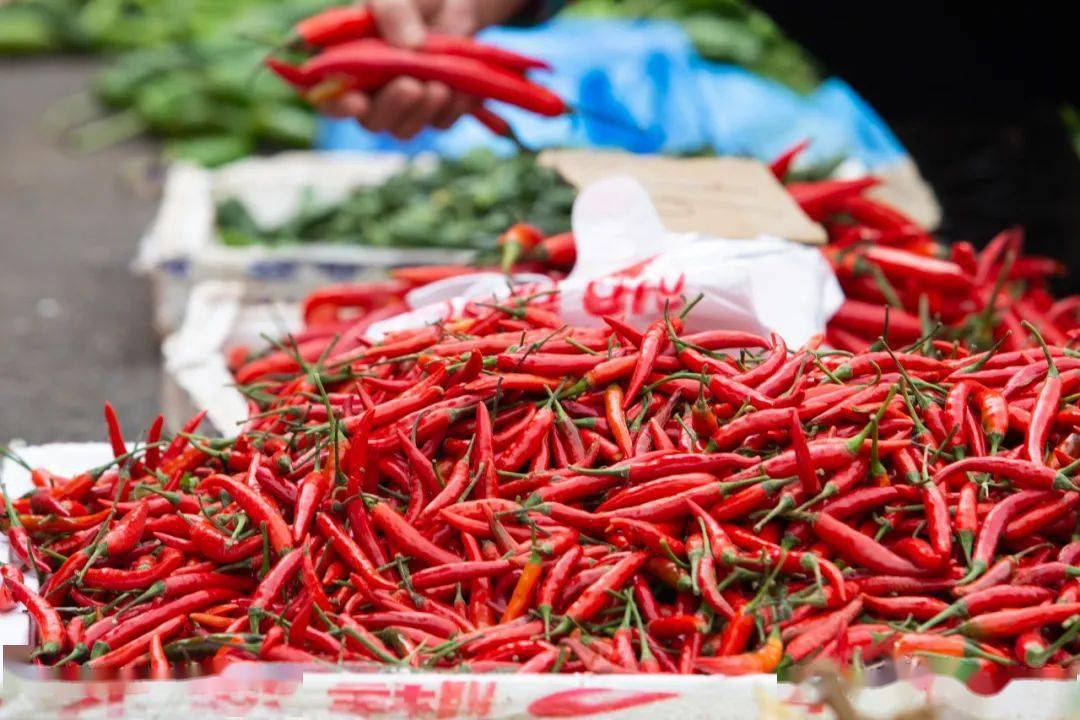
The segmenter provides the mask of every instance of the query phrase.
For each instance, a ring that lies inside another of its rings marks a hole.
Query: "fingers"
[[[372,0],[371,8],[376,20],[380,34],[389,44],[401,47],[413,48],[422,44],[426,35],[426,26],[424,14],[421,7],[413,0]]]
[[[371,100],[366,94],[355,92],[349,92],[338,98],[319,105],[320,111],[329,116],[339,118],[355,118],[363,123],[371,108]]]
[[[470,112],[473,108],[479,104],[478,100],[470,96],[458,93],[453,95],[451,100],[447,106],[438,114],[433,118],[431,124],[438,129],[445,130],[449,128],[453,125],[464,115]]]
[[[453,92],[442,83],[425,82],[409,77],[399,77],[370,97],[349,95],[323,107],[324,111],[335,116],[354,116],[371,132],[390,132],[400,139],[410,139],[429,124],[446,130],[475,105],[475,99]],[[380,34],[390,44],[403,47],[416,47],[424,42],[428,24],[442,33],[469,35],[479,27],[475,0],[371,0],[371,7],[377,21]]]
[[[372,132],[388,131],[400,139],[410,139],[426,126],[432,124],[436,118],[446,115],[454,97],[449,88],[440,83],[424,83],[413,78],[403,77],[394,80],[376,94],[365,118],[361,118],[363,125]]]
[[[425,127],[432,124],[436,117],[445,113],[452,102],[453,96],[450,90],[446,85],[436,82],[429,82],[425,84],[423,97],[406,117],[402,117],[394,134],[400,138],[412,138]]]

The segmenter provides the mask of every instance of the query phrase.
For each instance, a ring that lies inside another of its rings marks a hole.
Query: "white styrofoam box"
[[[304,672],[301,667],[244,663],[217,676],[165,681],[65,681],[41,678],[34,667],[7,667],[0,688],[0,718],[77,717],[84,720],[201,718],[344,718],[461,717],[498,719],[590,717],[598,720],[678,717],[687,720],[771,720],[832,717],[814,683],[778,683],[772,674],[741,677],[695,676],[533,675],[414,672]],[[955,678],[921,673],[896,678],[886,674],[886,684],[852,690],[847,695],[863,718],[883,720],[929,708],[939,720],[977,718],[988,720],[1062,720],[1080,717],[1080,684],[1073,680],[1017,680],[995,695],[977,695]],[[113,455],[106,443],[60,443],[14,448],[28,464],[69,475],[106,463]],[[23,610],[0,614],[0,646],[25,646],[29,639],[29,622]],[[27,470],[6,458],[0,464],[0,474],[13,497],[33,489]],[[0,535],[0,561],[8,558],[7,539]]]
[[[181,321],[188,295],[196,283],[203,280],[244,280],[255,292],[269,298],[299,300],[310,290],[328,283],[380,278],[390,268],[410,265],[467,263],[476,256],[472,250],[370,247],[358,244],[309,243],[276,247],[229,247],[220,242],[214,227],[217,202],[231,197],[242,201],[257,222],[271,227],[296,214],[306,196],[320,205],[343,200],[354,188],[378,185],[407,165],[403,155],[384,153],[292,152],[244,159],[214,170],[179,162],[168,169],[159,211],[142,240],[132,269],[152,278],[155,296],[155,323],[163,336],[176,329]],[[419,162],[433,162],[432,157]]]
[[[250,297],[250,285],[240,281],[208,281],[196,285],[190,294],[182,325],[164,341],[162,346],[164,367],[163,410],[168,428],[175,430],[198,411],[207,410],[206,424],[201,431],[211,430],[223,436],[234,435],[248,416],[247,401],[235,386],[227,365],[226,350],[241,343],[254,347],[266,347],[266,337],[277,339],[301,328],[300,308],[297,302]]]

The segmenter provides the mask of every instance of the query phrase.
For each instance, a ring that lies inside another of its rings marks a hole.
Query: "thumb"
[[[389,44],[401,47],[414,48],[423,43],[427,32],[423,14],[415,0],[372,0],[371,8],[376,20],[380,34]]]

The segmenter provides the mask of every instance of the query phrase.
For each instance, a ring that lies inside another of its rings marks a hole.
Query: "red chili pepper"
[[[428,33],[420,49],[424,53],[451,55],[474,59],[510,71],[523,74],[531,70],[550,70],[551,66],[545,61],[517,53],[495,46],[478,42],[468,37]]]
[[[542,240],[529,253],[529,258],[557,267],[572,267],[576,260],[576,245],[573,233],[568,232],[549,237]]]
[[[624,412],[624,394],[620,386],[612,383],[604,392],[604,402],[607,420],[616,443],[625,458],[633,457],[633,443]]]
[[[66,635],[63,622],[58,612],[42,597],[28,588],[14,570],[5,565],[0,567],[5,587],[9,590],[14,600],[24,606],[35,623],[41,655],[54,655],[63,650]]]
[[[790,411],[789,434],[795,455],[798,475],[803,493],[811,498],[821,491],[821,487],[803,428],[797,410]]]
[[[609,522],[609,532],[614,531],[625,535],[632,544],[638,545],[646,548],[657,554],[664,555],[686,556],[686,546],[682,541],[669,535],[656,525],[643,521],[614,517]]]
[[[140,636],[170,620],[237,597],[239,593],[235,590],[223,588],[211,588],[190,593],[173,601],[145,611],[119,623],[112,617],[98,622],[106,624],[101,629],[97,629],[97,623],[87,630],[86,643],[100,642],[111,648],[119,648],[132,639]]]
[[[498,100],[544,115],[553,117],[565,114],[569,108],[558,96],[516,74],[495,67],[473,58],[445,55],[434,55],[390,46],[378,39],[361,39],[332,47],[304,64],[301,70],[312,77],[323,79],[337,75],[352,75],[361,76],[367,72],[391,76],[410,76],[419,80],[443,82],[454,90],[480,98]]]
[[[723,596],[717,586],[718,582],[714,560],[714,550],[706,551],[704,542],[700,534],[694,534],[688,541],[688,548],[691,558],[692,567],[696,557],[697,571],[695,578],[702,597],[705,602],[713,611],[729,620],[735,617],[735,611]]]
[[[581,623],[590,619],[602,610],[610,599],[609,594],[621,590],[648,558],[648,554],[639,552],[630,554],[615,564],[603,575],[583,592],[565,611],[562,622],[555,632],[565,632],[573,622]]]
[[[378,31],[375,16],[367,6],[353,5],[326,9],[299,22],[294,29],[295,36],[307,45],[318,47],[326,47],[359,38],[372,36]]]
[[[1006,399],[1000,392],[979,385],[975,395],[982,422],[982,428],[990,444],[990,453],[995,456],[1009,428],[1008,407]]]
[[[831,319],[830,323],[855,332],[866,333],[872,337],[880,335],[885,327],[886,307],[847,299]],[[888,309],[888,341],[901,343],[911,342],[919,338],[922,334],[921,324],[917,317],[903,310]]]
[[[308,473],[300,483],[294,514],[292,537],[293,542],[300,545],[306,537],[316,510],[329,491],[332,481],[331,474],[334,468],[330,467]]]
[[[159,444],[164,423],[164,415],[158,414],[147,432],[146,441],[146,452],[144,458],[144,463],[147,469],[151,471],[155,470],[160,466],[161,458],[161,450]]]
[[[115,410],[111,404],[106,402],[104,406],[104,412],[108,430],[109,441],[113,452],[114,457],[119,458],[127,454],[127,449],[123,439],[123,436],[118,417]]]
[[[971,457],[952,463],[936,473],[932,479],[934,483],[939,485],[954,476],[963,473],[987,473],[1006,477],[1018,485],[1033,490],[1078,490],[1070,479],[1056,471],[1043,465],[1025,460],[1002,457]]]
[[[1013,637],[1027,631],[1066,621],[1080,613],[1080,603],[1064,603],[1004,610],[981,614],[974,617],[958,626],[957,630],[968,637],[985,638]]]
[[[775,407],[776,401],[757,390],[747,386],[731,378],[717,374],[709,376],[708,387],[713,396],[720,401],[736,404],[748,403],[758,410]]]
[[[831,180],[812,182],[791,183],[786,186],[786,190],[812,218],[820,220],[843,198],[856,196],[879,183],[878,179],[870,177],[864,177],[851,180]]]
[[[681,328],[681,322],[678,318],[670,319],[665,317],[652,323],[643,335],[639,348],[639,356],[625,393],[623,404],[624,409],[629,408],[635,400],[653,369],[658,355],[666,346],[669,322],[677,334]]]
[[[897,249],[879,246],[869,246],[861,250],[862,256],[882,268],[886,273],[903,274],[917,274],[921,282],[927,286],[947,289],[964,290],[973,286],[974,281],[961,267],[949,261],[925,258]]]
[[[523,616],[531,605],[542,571],[542,563],[540,555],[534,550],[530,555],[515,586],[510,599],[499,621],[500,624],[504,624]]]
[[[279,554],[286,552],[292,547],[292,538],[287,524],[276,507],[253,489],[242,483],[223,475],[212,475],[201,482],[200,489],[211,492],[216,491],[225,491],[249,516],[256,525],[265,524],[272,549]]]
[[[804,139],[785,150],[771,162],[769,166],[770,170],[777,179],[782,182],[784,181],[792,164],[800,154],[802,154],[810,144],[810,139]]]
[[[304,549],[295,549],[280,558],[272,568],[263,578],[252,597],[248,615],[252,615],[252,611],[265,610],[277,597],[282,592],[284,587],[300,569],[304,553]],[[254,620],[259,619],[256,615]]]
[[[261,535],[255,534],[241,541],[235,541],[215,528],[210,522],[204,519],[196,518],[189,527],[189,537],[201,555],[215,562],[226,564],[235,563],[254,556],[260,553],[263,543]]]
[[[844,558],[880,573],[907,576],[925,575],[925,571],[897,555],[884,546],[840,521],[825,513],[818,513],[811,519],[811,525],[818,537]]]
[[[1026,443],[1027,455],[1033,463],[1041,466],[1045,465],[1044,453],[1052,421],[1057,412],[1062,394],[1062,379],[1049,351],[1038,332],[1028,325],[1043,348],[1048,366],[1047,375],[1032,412]]]
[[[728,676],[768,673],[773,671],[783,658],[784,648],[778,632],[774,631],[761,649],[746,653],[738,654],[724,654],[713,657],[698,657],[694,664],[695,669],[710,674],[730,675]]]
[[[863,225],[878,229],[891,231],[910,236],[917,236],[923,233],[915,222],[899,211],[888,205],[863,195],[853,195],[840,199],[835,205],[836,210],[849,215],[857,222]]]
[[[931,481],[921,484],[921,495],[927,522],[927,533],[930,546],[936,555],[944,562],[950,558],[952,553],[952,536],[949,512],[946,500],[939,487]]]
[[[171,678],[171,667],[164,650],[162,638],[164,633],[157,633],[152,636],[149,650],[150,660],[150,674],[153,679],[164,680]]]
[[[1029,537],[1074,512],[1080,505],[1080,493],[1074,492],[1068,492],[1051,503],[1034,508],[1008,523],[1003,533],[1002,537],[1007,540],[1016,540]]]
[[[406,523],[403,517],[385,502],[378,502],[370,507],[371,518],[374,524],[390,538],[395,547],[405,554],[431,565],[441,565],[462,562],[460,557],[434,544],[425,538],[414,528]]]
[[[906,536],[888,545],[894,552],[910,561],[915,565],[929,572],[939,571],[949,560],[948,556],[942,556],[936,553],[928,542],[918,537]]]
[[[786,654],[796,661],[801,660],[811,653],[819,649],[828,641],[834,638],[840,631],[844,627],[860,614],[863,608],[864,599],[860,596],[854,599],[842,608],[822,618],[811,627],[787,644]]]
[[[915,656],[924,654],[965,658],[984,658],[1001,664],[1011,664],[1009,658],[958,636],[947,636],[918,633],[900,633],[893,642],[892,654],[894,658]]]
[[[996,562],[978,579],[968,584],[959,585],[954,583],[951,591],[954,596],[960,597],[992,587],[1008,581],[1016,570],[1017,564],[1017,558],[1010,556]]]
[[[732,453],[699,454],[695,453],[673,453],[661,451],[638,457],[611,467],[602,469],[580,469],[585,473],[614,475],[625,479],[634,484],[685,473],[721,473],[735,469],[744,469],[756,466],[757,460]]]
[[[847,593],[843,576],[838,567],[826,558],[814,553],[784,550],[781,546],[771,542],[748,530],[729,524],[722,527],[735,545],[759,555],[763,554],[772,565],[777,565],[786,572],[793,573],[810,574],[816,578],[819,574],[826,579],[840,601],[846,600]],[[723,562],[730,562],[731,558],[723,557]]]
[[[516,223],[509,228],[499,238],[499,244],[502,248],[502,271],[508,274],[516,262],[542,241],[543,235],[539,229],[529,223]]]
[[[951,578],[923,578],[903,576],[875,575],[859,579],[859,586],[864,593],[879,596],[889,594],[938,593],[952,589],[956,581]]]
[[[1021,510],[1033,504],[1047,500],[1053,494],[1043,491],[1028,490],[1017,493],[996,504],[986,516],[979,531],[968,574],[960,583],[962,585],[972,581],[988,569],[995,554],[995,550],[1006,525]]]
[[[83,585],[87,587],[122,591],[146,589],[154,583],[167,577],[181,566],[184,560],[183,554],[166,546],[157,561],[147,567],[131,570],[125,570],[114,568],[89,568],[83,576]]]
[[[525,429],[514,443],[496,459],[495,465],[498,470],[516,470],[528,459],[538,451],[543,440],[548,434],[555,422],[555,415],[552,409],[545,407],[538,412],[530,425]]]
[[[863,596],[863,606],[868,612],[879,617],[895,619],[904,619],[909,617],[918,620],[925,620],[933,617],[943,611],[948,607],[946,603],[933,597],[923,596],[908,596],[885,598],[869,596]]]
[[[151,629],[144,634],[115,649],[93,658],[86,663],[89,667],[100,669],[118,668],[123,666],[147,652],[155,638],[160,641],[177,633],[187,624],[187,617],[180,616],[170,619]]]
[[[1021,608],[1039,605],[1053,599],[1053,593],[1047,589],[1031,585],[1003,585],[988,588],[968,594],[940,612],[919,627],[920,632],[924,632],[943,621],[954,617],[967,618],[987,612],[1010,608]]]
[[[970,560],[978,525],[977,514],[977,486],[973,483],[966,483],[961,489],[956,511],[954,523],[957,535],[964,552],[965,557]]]

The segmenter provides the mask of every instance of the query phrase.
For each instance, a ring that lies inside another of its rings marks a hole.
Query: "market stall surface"
[[[43,128],[42,115],[57,101],[81,91],[92,77],[96,67],[82,58],[0,62],[0,444],[17,437],[30,442],[102,439],[101,407],[107,398],[115,405],[129,434],[146,425],[159,408],[160,367],[158,341],[151,324],[150,285],[130,274],[128,267],[139,237],[152,216],[156,203],[155,191],[137,191],[132,182],[155,156],[149,145],[130,144],[84,157],[64,153]]]

